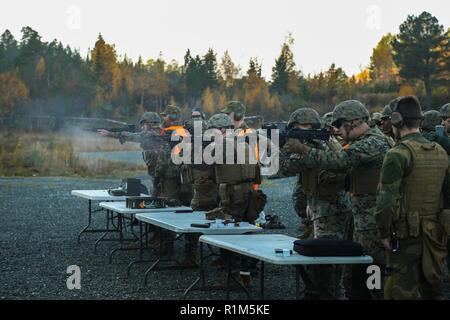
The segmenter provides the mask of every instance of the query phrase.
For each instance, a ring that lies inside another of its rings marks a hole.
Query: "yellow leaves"
[[[355,75],[355,76],[356,83],[365,83],[369,82],[371,78],[370,77],[370,73],[368,69],[366,68],[359,73]]]
[[[208,87],[204,90],[202,98],[203,102],[204,111],[210,114],[214,113],[214,97],[213,93],[209,87]]]
[[[41,79],[44,74],[46,69],[46,64],[45,59],[42,55],[39,59],[35,69],[35,72],[38,79]]]
[[[382,37],[372,52],[372,56],[370,58],[370,66],[371,76],[373,80],[389,81],[397,76],[398,70],[394,62],[393,57],[393,49],[391,43],[393,38],[392,34],[389,33]]]
[[[399,96],[414,95],[416,95],[416,91],[415,87],[414,87],[410,85],[401,85],[399,91]]]
[[[29,97],[29,90],[25,84],[15,72],[9,71],[11,72],[0,73],[0,115],[4,116],[9,115],[16,105],[23,100]]]

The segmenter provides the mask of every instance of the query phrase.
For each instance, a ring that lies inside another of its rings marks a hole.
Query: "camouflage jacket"
[[[306,206],[307,205],[298,201],[300,199],[306,200],[311,209],[311,214],[310,219],[315,220],[321,217],[348,212],[351,210],[351,203],[347,192],[343,189],[335,194],[334,196],[328,196],[326,200],[307,196],[302,198],[301,190],[301,172],[306,169],[302,161],[302,155],[294,154],[286,158],[286,154],[282,152],[281,171],[283,175],[288,176],[295,174],[299,175],[298,176],[297,184],[293,194],[294,206],[298,215],[301,215],[298,213],[304,214],[302,210],[297,210],[300,205]],[[325,152],[333,152],[324,144],[315,144],[315,148],[312,150],[319,150]],[[337,173],[342,173],[342,170],[326,170],[329,171],[333,171]]]
[[[363,135],[357,139],[349,143],[347,147],[339,151],[333,151],[324,149],[312,148],[307,155],[292,155],[287,158],[283,151],[280,154],[281,167],[288,167],[287,161],[291,162],[295,160],[296,166],[304,168],[302,169],[316,168],[328,170],[338,170],[365,169],[378,169],[382,166],[384,155],[388,151],[389,146],[382,132],[376,128],[371,128]]]
[[[157,136],[160,134],[158,129],[149,131],[133,132],[128,132],[124,131],[122,132],[112,133],[112,137],[119,139],[120,143],[131,142],[139,143],[143,151],[143,159],[146,164],[148,168],[148,172],[150,175],[154,175],[154,171],[156,167],[156,163],[158,158],[159,148],[152,139],[153,136]]]
[[[122,144],[126,142],[133,142],[140,143],[141,148],[144,150],[150,150],[154,149],[154,144],[152,144],[151,137],[154,136],[160,135],[159,130],[155,129],[150,131],[130,132],[125,131],[119,132],[112,132],[111,136],[118,139]]]
[[[408,165],[408,159],[402,154],[398,152],[394,152],[396,148],[401,148],[406,149],[406,146],[399,144],[391,150],[394,151],[387,153],[383,163],[380,175],[380,182],[376,200],[376,205],[375,218],[380,234],[381,238],[386,238],[390,236],[392,230],[391,227],[392,220],[398,205],[398,201],[401,197],[400,190],[403,178],[411,172],[411,165]],[[398,143],[409,140],[425,143],[430,142],[419,133],[414,133],[402,138]],[[443,192],[446,203],[450,198],[450,191],[448,188],[444,188]],[[450,181],[448,174],[446,181]]]

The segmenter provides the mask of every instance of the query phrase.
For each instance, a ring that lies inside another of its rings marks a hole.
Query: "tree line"
[[[300,106],[310,106],[321,112],[330,111],[337,102],[347,99],[360,99],[373,111],[381,109],[389,100],[399,95],[414,94],[420,97],[426,109],[436,108],[450,101],[450,29],[445,29],[434,16],[426,11],[417,16],[411,15],[400,25],[398,34],[383,36],[373,50],[369,64],[356,75],[347,75],[344,70],[333,63],[328,69],[317,74],[303,74],[296,66],[292,46],[295,40],[288,34],[273,65],[271,79],[267,81],[261,74],[262,66],[257,57],[251,58],[245,71],[235,63],[227,50],[220,58],[211,47],[205,54],[196,54],[187,49],[182,65],[176,61],[165,61],[162,55],[154,59],[133,61],[126,55],[119,57],[113,44],[106,42],[100,33],[93,48],[85,58],[78,51],[63,45],[60,41],[44,42],[38,32],[29,27],[23,27],[20,41],[16,40],[9,30],[4,31],[0,38],[0,116],[40,115],[113,117],[127,119],[134,119],[145,111],[161,112],[166,104],[171,103],[179,105],[187,115],[192,107],[200,107],[210,114],[215,112],[229,100],[240,100],[247,106],[249,115],[262,115],[267,120],[286,119],[291,112]]]

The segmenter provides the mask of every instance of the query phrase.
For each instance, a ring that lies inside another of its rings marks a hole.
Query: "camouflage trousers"
[[[354,241],[362,245],[365,254],[372,256],[375,265],[381,268],[381,282],[383,285],[383,281],[385,266],[385,251],[381,241],[373,213],[373,209],[375,206],[375,195],[368,195],[370,196],[352,197],[353,209],[352,207],[353,228],[352,232]],[[347,299],[363,299],[367,300],[372,299],[378,300],[383,299],[383,288],[370,290],[367,287],[366,283],[368,278],[367,269],[368,265],[347,265],[345,268],[345,281]]]
[[[301,218],[305,218],[306,216],[307,201],[307,197],[301,186],[301,181],[300,177],[298,177],[293,192],[292,197],[294,209],[297,215]]]
[[[193,197],[190,204],[191,208],[195,211],[209,211],[213,209],[218,207],[218,200],[217,185],[212,181],[206,180],[208,181],[194,182],[193,187]],[[185,254],[195,256],[197,251],[199,235],[197,234],[185,234]]]
[[[349,208],[342,210],[341,204],[334,205],[325,201],[317,201],[315,198],[310,207],[311,211],[311,215],[315,217],[313,221],[313,234],[314,238],[333,238],[342,240],[346,237],[348,225],[348,220],[351,215]],[[342,266],[336,265],[318,265],[306,267],[307,272],[312,284],[311,288],[305,287],[305,297],[308,299],[338,299],[344,297],[342,280],[343,276],[343,270]],[[323,212],[326,210],[328,215],[316,217],[319,212]]]
[[[176,179],[164,178],[159,179],[160,185],[159,189],[161,190],[161,196],[172,200],[176,200],[180,204],[186,206],[190,206],[191,201],[192,197],[192,185],[182,184]]]
[[[423,276],[422,267],[422,260],[423,240],[420,238],[408,238],[399,240],[399,250],[396,252],[388,252],[386,259],[387,264],[386,271],[385,286],[384,290],[386,299],[394,299],[398,300],[403,299],[437,299],[441,298],[441,290],[440,286],[433,286],[429,284]]]
[[[210,180],[204,181],[198,181],[194,182],[193,187],[193,197],[190,204],[193,210],[202,211],[208,211],[218,207],[218,195],[217,184]]]

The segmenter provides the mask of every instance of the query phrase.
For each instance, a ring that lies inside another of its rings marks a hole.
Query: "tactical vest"
[[[425,217],[431,216],[436,218],[442,208],[442,189],[448,168],[448,157],[445,151],[437,144],[433,142],[429,143],[424,143],[413,141],[405,141],[401,143],[409,150],[410,158],[411,173],[403,179],[400,191],[401,196],[399,208],[397,214],[399,234],[400,239],[406,236],[416,237],[420,235],[420,220]]]
[[[312,169],[301,173],[301,182],[302,188],[307,195],[313,197],[320,199],[326,200],[331,197],[336,196],[338,192],[345,190],[345,174],[339,174],[333,173],[329,171],[323,170],[316,170]]]
[[[238,128],[237,135],[238,136],[244,136],[254,134],[255,132],[256,131],[251,128],[249,128],[245,126],[245,128]],[[259,163],[259,147],[258,143],[256,143],[253,151],[256,159]],[[253,190],[257,190],[259,189],[259,185],[261,182],[257,183],[254,183],[252,187],[253,187]]]
[[[191,184],[197,181],[202,180],[211,180],[213,181],[215,177],[215,173],[214,166],[210,165],[202,164],[197,164],[193,165],[182,165],[181,170],[182,183]]]
[[[261,183],[260,168],[259,162],[255,164],[250,164],[250,156],[249,147],[247,143],[245,143],[245,159],[244,164],[218,164],[214,165],[216,181],[219,184],[234,184],[248,182],[259,184]],[[241,148],[236,144],[235,146],[235,156]]]
[[[172,159],[171,161],[170,156],[169,154],[168,164],[167,162],[168,165],[163,175],[165,178],[179,180],[180,178],[180,166],[178,165],[173,164]],[[188,136],[189,136],[189,132],[180,125],[175,125],[161,129],[161,134],[170,134],[174,136],[178,136],[182,138]],[[172,151],[176,154],[178,154],[181,152],[181,148],[177,146],[175,146]]]

